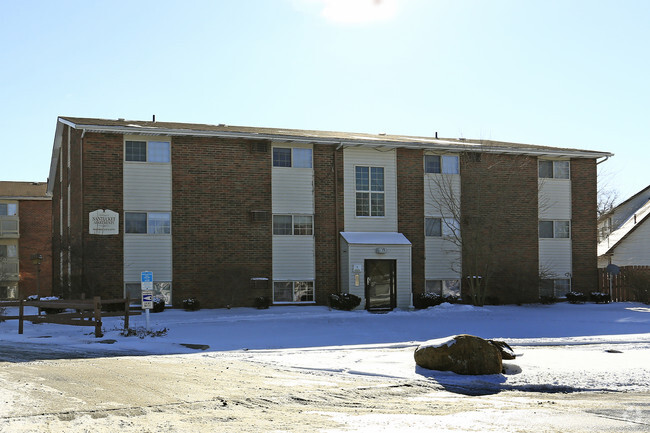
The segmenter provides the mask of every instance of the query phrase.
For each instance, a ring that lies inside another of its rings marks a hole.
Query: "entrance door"
[[[365,288],[366,302],[366,308],[369,310],[392,310],[396,305],[396,260],[365,260],[365,270],[366,284]]]

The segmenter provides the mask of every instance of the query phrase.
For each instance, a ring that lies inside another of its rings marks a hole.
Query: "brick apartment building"
[[[31,295],[47,296],[51,294],[52,271],[51,248],[51,236],[52,206],[51,197],[46,195],[47,184],[43,182],[16,182],[0,181],[0,299],[9,299],[24,298]]]
[[[499,142],[177,123],[60,117],[57,123],[48,188],[53,200],[53,273],[55,292],[65,295],[139,296],[141,271],[153,271],[155,292],[177,307],[184,298],[197,297],[204,306],[252,306],[256,297],[265,296],[275,304],[326,304],[328,294],[343,291],[362,297],[361,307],[372,309],[409,308],[416,293],[468,294],[477,280],[490,297],[503,303],[537,301],[541,294],[563,295],[567,290],[590,291],[597,287],[596,242],[596,163],[610,153]]]

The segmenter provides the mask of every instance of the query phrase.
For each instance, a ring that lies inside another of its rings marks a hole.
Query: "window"
[[[313,235],[313,217],[310,215],[273,215],[273,235]]]
[[[17,246],[15,245],[0,245],[0,258],[16,258],[17,256]]]
[[[355,169],[356,209],[356,216],[364,216],[383,217],[385,213],[384,186],[384,167],[357,166]]]
[[[274,303],[285,303],[308,302],[314,302],[314,285],[313,281],[274,281],[273,288]]]
[[[442,237],[442,218],[425,218],[425,236],[432,237]]]
[[[273,166],[276,167],[312,168],[312,149],[306,148],[287,148],[273,147]]]
[[[458,174],[459,172],[458,156],[452,155],[425,155],[425,173],[434,174]]]
[[[170,234],[171,232],[170,212],[125,212],[125,233],[140,234]]]
[[[571,279],[542,279],[540,285],[540,296],[551,296],[556,298],[560,298],[565,297],[567,293],[571,291]]]
[[[18,296],[18,287],[15,285],[6,286],[2,285],[4,286],[0,286],[0,299],[16,299]]]
[[[10,203],[8,204],[4,203],[0,203],[0,216],[15,216],[17,213],[17,205],[15,204]]]
[[[554,221],[547,220],[539,222],[539,238],[570,238],[570,221],[564,220],[556,220]]]
[[[425,236],[434,237],[451,236],[459,233],[460,226],[457,220],[453,218],[427,217],[425,219]]]
[[[125,161],[134,162],[170,163],[170,142],[164,141],[125,141]]]
[[[460,280],[453,279],[451,280],[426,280],[425,285],[425,293],[431,293],[436,294],[444,297],[449,296],[460,297],[461,293],[460,286]]]
[[[541,178],[570,179],[570,161],[539,160],[539,177]]]

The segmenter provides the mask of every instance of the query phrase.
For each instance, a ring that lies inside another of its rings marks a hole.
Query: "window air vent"
[[[269,212],[264,210],[252,210],[250,211],[251,217],[251,221],[254,222],[265,222],[269,221]]]
[[[267,153],[269,150],[269,142],[267,141],[261,140],[257,140],[251,143],[251,152],[256,153]]]

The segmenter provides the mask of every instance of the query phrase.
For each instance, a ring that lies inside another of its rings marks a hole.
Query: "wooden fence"
[[[23,324],[25,320],[35,323],[52,323],[79,326],[94,326],[96,338],[102,337],[102,317],[124,316],[124,329],[129,330],[129,316],[140,315],[142,311],[134,311],[130,310],[131,298],[103,300],[99,297],[95,297],[91,300],[74,300],[22,301],[0,301],[0,307],[19,307],[19,314],[15,316],[0,316],[0,320],[19,320],[18,333],[23,335]],[[38,307],[38,315],[25,315],[24,311],[25,307]],[[122,307],[118,307],[120,303]]]
[[[647,294],[643,295],[644,285],[643,281],[645,279],[650,285],[650,266],[625,266],[620,268],[620,273],[617,275],[608,274],[605,269],[599,269],[599,291],[605,293],[610,293],[610,286],[612,301],[617,302],[631,301],[644,302],[648,302]],[[646,276],[643,278],[639,277]]]

